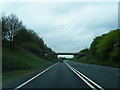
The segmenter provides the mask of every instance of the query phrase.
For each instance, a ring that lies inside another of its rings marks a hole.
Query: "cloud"
[[[115,3],[104,2],[100,3],[96,2],[95,4],[94,2],[88,3],[66,3],[68,2],[60,3],[26,3],[22,2],[24,3],[5,3],[2,7],[3,11],[7,13],[13,13],[17,15],[23,22],[28,28],[31,28],[37,32],[44,39],[45,43],[55,51],[60,52],[76,52],[86,47],[90,47],[90,45],[94,37],[110,31],[111,30],[116,29],[118,26],[117,21],[118,23],[118,6],[117,2]]]

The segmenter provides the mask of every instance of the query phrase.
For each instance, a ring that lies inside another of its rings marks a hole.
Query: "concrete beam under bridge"
[[[58,55],[73,55],[73,57],[76,56],[80,56],[81,57],[86,55],[83,53],[55,53],[52,55],[56,55],[54,56],[58,57]]]
[[[54,53],[54,55],[82,55],[79,53]]]

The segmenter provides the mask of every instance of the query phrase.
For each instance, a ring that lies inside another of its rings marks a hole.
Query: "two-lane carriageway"
[[[116,89],[120,88],[118,84],[119,84],[119,82],[118,80],[120,76],[119,73],[119,69],[109,68],[96,65],[86,64],[78,63],[66,60],[63,62],[58,62],[55,64],[46,69],[39,73],[35,75],[31,78],[13,88],[14,90],[26,88],[84,88],[96,90],[103,90],[107,88],[116,88]]]

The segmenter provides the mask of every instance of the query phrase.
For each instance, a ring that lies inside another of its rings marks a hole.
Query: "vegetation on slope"
[[[3,47],[3,70],[3,72],[4,70],[2,79],[3,81],[3,86],[10,83],[15,82],[17,80],[21,80],[19,79],[23,78],[28,75],[38,71],[39,70],[41,69],[39,68],[43,68],[54,63],[53,61],[52,63],[52,61],[41,58],[33,53],[32,53],[28,51],[26,51],[23,49],[18,48],[17,50],[15,49],[13,53],[9,48]]]
[[[111,31],[107,34],[104,34],[101,36],[95,38],[91,45],[90,50],[90,54],[95,57],[99,58],[101,60],[110,60],[120,62],[118,58],[118,54],[120,51],[120,29],[115,30]]]
[[[28,29],[23,25],[22,21],[19,20],[16,15],[12,14],[10,15],[3,15],[1,19],[0,18],[0,22],[2,22],[2,72],[3,70],[2,76],[3,74],[2,80],[3,86],[10,83],[20,79],[30,74],[39,70],[41,69],[39,68],[44,68],[56,62],[57,58],[57,57],[53,55],[54,51],[46,45],[43,40],[34,30]]]
[[[78,58],[77,56],[77,61],[75,58],[74,60],[78,62],[89,63],[101,65],[108,66],[116,67],[120,67],[120,63],[119,65],[120,61],[119,59],[120,51],[120,29],[116,29],[118,30],[113,30],[106,34],[100,35],[102,36],[95,37],[89,49],[85,49],[80,51],[81,52],[83,52],[87,55],[81,58],[81,57]]]
[[[54,62],[57,58],[53,55],[54,51],[46,45],[41,37],[39,37],[37,33],[30,29],[28,29],[23,25],[22,21],[19,20],[16,16],[17,15],[12,14],[7,16],[5,15],[3,15],[1,20],[2,20],[2,53],[2,60],[3,72],[7,71],[20,70],[31,69],[40,68],[42,66],[50,64]]]
[[[16,50],[13,52],[9,49],[4,47],[3,48],[3,66],[2,64],[3,68],[3,71],[7,71],[18,70],[33,69],[36,68],[36,69],[45,66],[43,65],[51,64],[53,63],[49,61],[41,58],[39,56],[35,55],[34,54],[27,51],[21,50],[20,49]]]

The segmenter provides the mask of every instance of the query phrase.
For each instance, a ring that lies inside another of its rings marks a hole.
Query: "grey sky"
[[[26,27],[32,29],[38,33],[39,33],[39,36],[43,38],[46,44],[55,51],[58,52],[77,52],[87,47],[88,48],[89,48],[92,41],[95,36],[101,35],[110,31],[110,30],[117,29],[118,27],[118,3],[116,2],[100,2],[102,3],[94,2],[77,2],[79,3],[73,2],[61,2],[57,3],[53,2],[49,3],[41,3],[43,2],[37,3],[34,2],[30,3],[21,2],[21,3],[15,2],[17,3],[12,2],[14,3],[1,3],[2,11],[8,14],[12,13],[17,15],[19,19],[23,21],[24,25],[28,26]]]

